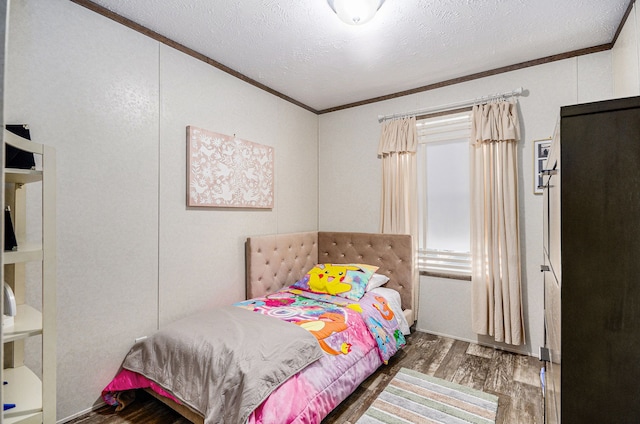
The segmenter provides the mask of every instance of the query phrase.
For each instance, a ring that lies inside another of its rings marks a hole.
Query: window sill
[[[468,275],[448,274],[429,271],[420,270],[420,275],[422,276],[426,276],[442,278],[452,279],[464,281],[471,281],[471,277],[472,276]]]

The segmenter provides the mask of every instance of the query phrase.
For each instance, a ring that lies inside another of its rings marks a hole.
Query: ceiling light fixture
[[[327,0],[328,4],[341,20],[346,23],[352,25],[361,25],[371,20],[384,2],[384,0]]]

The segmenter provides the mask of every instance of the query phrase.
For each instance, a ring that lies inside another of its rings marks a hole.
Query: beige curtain
[[[415,117],[400,119],[385,122],[382,127],[378,151],[378,155],[382,158],[383,175],[382,188],[381,222],[380,227],[382,233],[412,234],[412,230],[417,231],[417,173],[416,169],[417,134]]]
[[[519,122],[516,102],[502,102],[473,106],[470,164],[471,168],[471,250],[473,263],[472,270],[472,327],[475,333],[492,336],[496,341],[516,345],[525,344],[522,302],[521,282],[518,202],[517,143],[519,136]]]
[[[385,122],[382,126],[378,154],[382,161],[382,186],[380,232],[395,234],[411,234],[414,247],[414,260],[413,303],[414,317],[417,318],[419,288],[416,256],[417,252],[418,228],[417,203],[417,163],[416,154],[418,142],[415,116]]]

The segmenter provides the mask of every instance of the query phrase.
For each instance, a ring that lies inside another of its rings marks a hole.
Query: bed
[[[246,242],[246,282],[247,300],[228,307],[186,318],[163,329],[147,340],[134,346],[123,362],[123,368],[102,393],[106,401],[120,408],[126,405],[129,389],[144,389],[194,423],[235,422],[242,423],[319,422],[401,347],[413,321],[413,253],[410,235],[331,232],[303,232],[297,233],[249,237]],[[201,343],[205,328],[217,328],[216,333],[234,334],[229,340]],[[167,357],[174,339],[182,339],[179,357]],[[362,294],[342,289],[344,275],[351,286],[361,288]],[[385,275],[389,279],[382,287],[370,288],[372,282]],[[195,382],[200,375],[209,382],[211,373],[217,375],[215,384]],[[203,343],[212,359],[203,363],[200,347]],[[244,341],[252,346],[237,346]]]

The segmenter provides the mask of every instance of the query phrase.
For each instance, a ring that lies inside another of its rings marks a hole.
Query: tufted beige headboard
[[[303,232],[297,233],[249,237],[246,242],[246,274],[247,298],[260,297],[278,290],[299,280],[317,263],[366,263],[380,267],[377,272],[388,276],[390,280],[385,286],[397,290],[401,296],[403,309],[407,310],[410,324],[413,320],[413,255],[410,235],[401,235],[369,233],[331,232]]]

